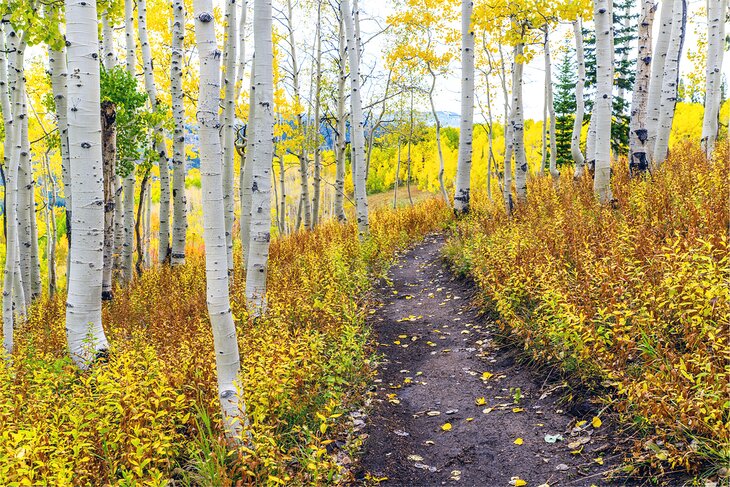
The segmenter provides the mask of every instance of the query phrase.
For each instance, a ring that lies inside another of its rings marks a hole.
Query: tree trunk
[[[251,189],[252,193],[251,220],[246,281],[246,294],[250,315],[257,317],[262,315],[266,308],[266,280],[267,276],[271,222],[271,187],[272,183],[271,172],[273,157],[273,76],[272,7],[271,0],[256,0],[254,10],[254,42],[256,55],[255,62],[255,94],[256,114],[255,131],[253,135],[255,142],[253,153],[251,172]]]
[[[641,14],[639,21],[638,40],[637,70],[632,95],[630,129],[629,168],[632,175],[638,175],[647,171],[649,167],[649,159],[647,143],[648,134],[647,127],[647,107],[649,84],[651,74],[652,52],[652,28],[656,5],[653,0],[643,0]]]
[[[281,196],[279,210],[279,225],[281,234],[286,236],[287,232],[286,205],[286,195],[285,172],[284,156],[283,152],[278,156],[279,162],[279,185]]]
[[[17,35],[4,17],[0,29],[6,24],[9,28],[7,45],[4,29],[0,31],[0,46],[4,47],[0,56],[0,95],[5,133],[4,143],[5,193],[6,237],[6,249],[3,288],[3,343],[4,349],[8,354],[12,353],[14,344],[13,339],[15,319],[15,314],[23,314],[25,309],[25,303],[19,271],[18,210],[17,200],[18,194],[18,181],[19,159],[17,155],[20,142],[20,133],[19,126],[13,112],[14,105],[11,99],[15,96],[15,83],[10,79],[15,76],[13,59],[16,55],[11,45],[10,38],[15,39]]]
[[[322,52],[321,13],[321,0],[317,0],[317,15],[315,69],[314,119],[311,130],[313,143],[312,148],[314,155],[313,192],[312,207],[312,226],[316,228],[320,219],[320,207],[322,170],[321,165],[320,136],[321,89],[322,80],[321,65]]]
[[[680,63],[684,41],[687,17],[687,7],[686,0],[675,0],[673,9],[672,30],[671,40],[667,52],[664,74],[662,84],[660,112],[653,155],[654,164],[658,167],[666,160],[668,154],[670,133],[675,112],[680,74]]]
[[[59,137],[59,143],[61,156],[62,180],[64,190],[66,225],[66,235],[69,249],[70,247],[72,189],[70,179],[70,170],[68,140],[67,105],[67,80],[68,76],[66,64],[66,48],[64,44],[60,44],[60,49],[57,51],[49,48],[49,70],[53,95],[56,108],[56,114]],[[67,273],[68,271],[68,258],[67,260]]]
[[[581,177],[583,173],[585,164],[585,159],[581,150],[580,145],[582,128],[585,109],[584,96],[585,77],[586,79],[582,30],[582,20],[579,16],[572,24],[575,39],[578,76],[576,84],[576,110],[572,135],[571,140],[571,152],[575,165],[575,169],[574,176],[576,179]]]
[[[523,88],[523,72],[524,66],[522,58],[523,58],[524,45],[519,42],[515,47],[514,52],[513,85],[512,89],[513,95],[512,112],[512,128],[513,148],[515,163],[515,184],[517,200],[523,203],[527,201],[527,185],[528,165],[526,157],[524,142]]]
[[[546,24],[544,28],[545,40],[544,46],[545,52],[545,82],[546,96],[545,105],[548,118],[549,116],[549,171],[554,180],[558,180],[559,174],[557,170],[557,162],[556,127],[556,122],[554,102],[553,97],[552,74],[552,65],[550,48],[549,43],[549,31]],[[548,123],[545,119],[546,124]]]
[[[195,0],[193,5],[195,12],[195,34],[200,63],[199,97],[197,119],[199,124],[203,220],[206,263],[206,283],[208,312],[213,332],[219,395],[226,434],[233,439],[239,439],[242,425],[241,421],[243,405],[239,398],[239,383],[240,359],[234,322],[229,299],[229,281],[227,265],[227,247],[225,231],[224,200],[218,110],[220,98],[220,53],[216,44],[212,0]]]
[[[594,190],[602,204],[612,201],[610,182],[611,170],[611,150],[612,98],[614,67],[613,68],[614,54],[612,12],[612,3],[608,0],[594,0],[594,15],[596,26],[596,97],[592,116],[595,120],[594,126],[596,134],[595,155],[588,154],[588,159],[595,159]]]
[[[400,176],[401,156],[401,147],[400,136],[397,140],[397,165],[396,169],[394,185],[393,208],[396,209],[397,207],[397,194]]]
[[[347,133],[345,106],[347,73],[345,69],[346,59],[346,33],[341,10],[339,17],[338,51],[339,73],[337,87],[337,113],[336,136],[335,142],[336,150],[336,166],[334,204],[334,212],[335,218],[339,221],[346,221],[346,216],[344,210],[344,185],[346,165],[346,161]]]
[[[457,169],[455,183],[454,211],[460,214],[468,213],[470,204],[470,184],[472,156],[474,78],[474,31],[472,27],[472,20],[473,0],[461,0],[461,55],[462,69],[461,92],[461,107],[460,130]]]
[[[504,131],[505,135],[504,171],[503,180],[503,198],[507,215],[511,215],[513,206],[511,193],[512,179],[512,158],[514,147],[514,139],[512,131],[512,115],[509,103],[510,98],[507,83],[506,65],[501,44],[499,46],[501,81],[503,96],[504,107],[505,125]],[[512,85],[514,85],[514,68],[512,74]]]
[[[352,136],[351,153],[353,171],[355,182],[355,197],[358,231],[361,238],[369,233],[369,222],[368,205],[366,189],[366,176],[364,145],[364,125],[361,94],[359,43],[357,33],[359,27],[353,17],[349,0],[341,0],[341,9],[347,35],[347,49],[350,67],[351,95],[350,99],[351,105],[351,132]]]
[[[173,16],[172,25],[171,86],[172,109],[174,124],[173,147],[173,215],[171,265],[175,266],[185,264],[185,254],[187,223],[187,205],[185,181],[186,170],[185,165],[185,135],[182,75],[184,49],[185,17],[184,2],[180,0],[174,0],[172,4]]]
[[[246,41],[246,28],[248,4],[248,0],[241,0],[241,11],[239,16],[238,37],[238,65],[236,74],[235,95],[235,100],[237,101],[243,88],[243,80],[245,71],[246,59],[246,51],[245,47]]]
[[[221,139],[223,155],[223,193],[228,270],[231,274],[234,266],[233,257],[233,232],[235,203],[234,198],[234,186],[235,130],[234,126],[235,120],[235,87],[237,56],[236,17],[237,13],[236,0],[225,0],[223,67],[221,78],[223,91],[223,109],[221,115]]]
[[[101,118],[103,169],[104,209],[104,236],[103,259],[103,275],[101,296],[103,300],[113,300],[112,277],[113,253],[114,225],[114,209],[115,205],[114,194],[114,188],[116,156],[116,106],[111,101],[103,101],[100,113]]]
[[[725,21],[728,9],[728,0],[709,0],[707,16],[708,22],[706,81],[706,90],[701,143],[708,159],[712,159],[719,130],[719,114],[722,92],[721,86],[722,82],[722,70],[724,53],[725,31]]]
[[[256,145],[256,141],[254,135],[258,121],[256,117],[257,110],[256,103],[255,65],[256,53],[253,58],[254,64],[251,73],[249,96],[249,109],[248,124],[246,130],[246,151],[239,178],[240,184],[240,203],[241,207],[240,222],[240,232],[241,244],[243,248],[244,264],[246,266],[249,260],[252,208],[252,173],[254,152]]]
[[[160,186],[159,235],[158,260],[160,264],[168,262],[170,251],[169,219],[170,207],[170,187],[167,152],[163,127],[159,125],[155,132],[155,149],[158,154],[158,159]],[[147,17],[146,0],[138,0],[138,30],[143,63],[144,78],[145,86],[151,105],[153,109],[160,109],[154,78],[154,68],[147,30]]]
[[[125,283],[131,282],[133,278],[134,243],[135,219],[134,215],[135,195],[135,186],[136,180],[134,166],[124,178],[123,183],[124,202],[123,221],[123,239],[121,263],[122,278]],[[133,0],[125,0],[125,32],[126,54],[126,70],[134,78],[136,74],[136,44],[134,32],[134,23],[135,17]]]
[[[71,165],[71,184],[74,189],[71,258],[71,265],[67,286],[66,327],[69,349],[74,362],[81,368],[87,368],[97,355],[103,354],[109,346],[102,326],[101,293],[103,266],[103,246],[104,202],[100,108],[100,80],[98,56],[91,55],[98,52],[96,2],[92,0],[66,0],[66,36],[68,65],[71,81],[68,85],[68,134]]]
[[[648,164],[653,165],[654,149],[656,145],[657,131],[659,123],[660,113],[662,84],[669,45],[672,34],[672,24],[674,0],[662,0],[661,5],[661,10],[659,22],[659,31],[654,46],[651,67],[651,78],[649,84],[647,106],[647,139],[648,154],[651,158]]]
[[[46,152],[43,158],[43,162],[45,173],[45,183],[46,205],[45,209],[46,243],[47,269],[48,289],[49,297],[54,297],[57,285],[56,266],[56,236],[57,228],[55,214],[55,209],[57,201],[57,189],[55,180],[51,171],[48,152]]]

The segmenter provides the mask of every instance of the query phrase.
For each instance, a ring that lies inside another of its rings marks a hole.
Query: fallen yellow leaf
[[[601,419],[597,416],[592,419],[592,423],[591,423],[594,428],[598,428],[601,427],[602,423]]]
[[[486,400],[484,397],[480,397],[475,400],[475,404],[479,406],[485,405],[486,404]]]
[[[523,439],[521,438],[517,438],[514,442],[514,444],[518,445],[522,445],[523,443]]]
[[[452,429],[452,425],[450,423],[446,423],[440,427],[444,431],[450,431]]]

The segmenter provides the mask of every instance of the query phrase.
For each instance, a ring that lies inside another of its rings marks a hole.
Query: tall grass
[[[728,253],[730,182],[727,144],[723,144],[710,165],[697,146],[686,144],[674,147],[670,159],[652,175],[631,180],[624,164],[615,164],[612,185],[615,202],[610,206],[600,206],[593,194],[589,177],[575,183],[567,170],[556,184],[548,177],[531,179],[529,186],[529,204],[518,208],[513,220],[507,218],[500,203],[479,200],[470,216],[459,222],[447,250],[453,264],[474,277],[483,292],[484,304],[498,313],[501,329],[522,343],[535,360],[556,364],[590,385],[609,389],[608,398],[642,434],[636,445],[634,462],[650,462],[656,467],[721,468],[730,464],[730,395],[730,345],[728,335],[730,312],[730,257]]]
[[[372,237],[360,244],[353,224],[325,223],[312,232],[304,232],[272,241],[268,291],[269,313],[264,320],[251,321],[245,312],[244,275],[239,262],[233,281],[232,298],[242,360],[242,390],[248,423],[244,448],[228,448],[221,434],[212,336],[206,310],[204,258],[194,250],[181,268],[157,267],[148,271],[127,288],[116,289],[114,301],[104,306],[104,324],[112,347],[107,364],[97,364],[88,372],[78,371],[67,357],[64,324],[64,295],[34,304],[28,320],[16,329],[17,348],[10,361],[0,360],[0,485],[42,484],[67,485],[163,485],[171,479],[198,485],[229,485],[310,484],[344,481],[349,473],[336,462],[335,439],[347,439],[346,412],[360,404],[371,373],[369,335],[364,319],[370,278],[387,270],[395,252],[443,225],[450,215],[442,203],[433,200],[411,209],[377,211],[372,218]]]

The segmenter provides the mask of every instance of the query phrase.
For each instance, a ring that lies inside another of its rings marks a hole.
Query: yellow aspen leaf
[[[522,445],[524,441],[523,440],[522,438],[517,438],[514,442],[514,444],[518,445]]]
[[[591,423],[594,428],[598,428],[601,427],[602,423],[601,419],[597,416],[593,418]]]
[[[451,423],[446,423],[440,427],[444,431],[449,431],[453,428],[452,427]]]
[[[477,406],[481,406],[486,404],[486,400],[484,397],[480,397],[480,398],[475,399],[475,403]]]

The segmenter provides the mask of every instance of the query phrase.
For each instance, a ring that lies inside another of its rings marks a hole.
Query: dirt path
[[[459,485],[464,486],[576,486],[607,485],[601,473],[616,466],[617,456],[612,454],[608,425],[592,425],[598,407],[586,405],[582,415],[585,423],[562,411],[559,399],[562,390],[559,384],[551,384],[516,362],[514,350],[499,348],[492,340],[494,325],[482,319],[470,304],[474,289],[471,285],[455,278],[441,260],[442,236],[429,236],[424,242],[403,255],[391,272],[392,285],[384,284],[379,291],[381,303],[370,316],[380,344],[378,352],[384,356],[380,366],[374,408],[368,420],[362,465],[372,478],[382,478],[382,485],[397,486]]]

